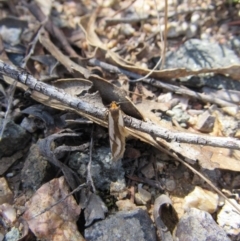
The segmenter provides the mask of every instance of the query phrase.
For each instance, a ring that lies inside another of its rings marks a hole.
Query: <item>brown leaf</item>
[[[36,237],[40,239],[64,241],[69,240],[84,240],[84,239],[79,232],[76,223],[78,219],[80,212],[80,208],[72,196],[70,196],[56,205],[52,207],[48,210],[39,215],[42,211],[53,205],[62,198],[66,197],[69,192],[64,177],[60,177],[49,182],[40,187],[31,199],[26,204],[27,209],[22,217],[28,222],[29,227]]]

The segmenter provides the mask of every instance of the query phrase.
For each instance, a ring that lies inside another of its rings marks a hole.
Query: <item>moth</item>
[[[125,150],[125,131],[123,117],[122,112],[120,108],[114,100],[110,105],[108,116],[108,120],[109,136],[112,158],[113,161],[116,161],[122,158]]]

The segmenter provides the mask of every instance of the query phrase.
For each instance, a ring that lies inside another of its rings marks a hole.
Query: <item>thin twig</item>
[[[216,104],[222,107],[231,106],[235,107],[239,106],[233,103],[201,93],[197,93],[184,87],[185,88],[181,87],[170,84],[164,83],[156,79],[150,78],[143,78],[143,82],[154,86],[158,88],[160,88],[168,90],[175,93],[185,95],[194,98],[198,99],[206,103],[208,102]],[[112,73],[124,74],[125,75],[131,78],[138,79],[142,78],[142,76],[138,74],[129,71],[100,61],[96,59],[91,59],[90,61],[89,59],[89,64],[96,66],[100,66],[103,69]],[[136,80],[131,81],[136,83]]]
[[[33,216],[29,219],[26,221],[29,221],[35,218],[48,211],[52,208],[65,200],[70,196],[79,191],[83,188],[87,186],[86,183],[80,185],[64,197],[58,200],[58,201],[44,209],[37,214]]]
[[[0,73],[8,76],[26,85],[31,89],[40,92],[45,95],[57,100],[69,106],[70,107],[88,115],[96,119],[96,118],[100,119],[106,123],[106,108],[99,108],[89,103],[82,101],[80,98],[74,97],[67,93],[63,90],[39,81],[35,78],[26,72],[21,72],[14,67],[6,63],[0,62]],[[169,141],[188,143],[218,147],[240,150],[240,141],[234,138],[226,137],[216,137],[205,135],[199,135],[186,132],[174,132],[153,123],[149,122],[144,122],[129,116],[125,115],[124,118],[124,122],[125,126],[131,129],[140,131],[152,135],[150,136],[159,137]]]

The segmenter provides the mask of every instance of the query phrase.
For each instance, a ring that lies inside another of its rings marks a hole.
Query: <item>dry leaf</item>
[[[108,118],[108,124],[109,136],[112,158],[113,161],[117,161],[123,157],[125,149],[125,131],[123,117],[122,112],[120,108],[116,103],[117,102],[112,102],[109,109]]]
[[[47,210],[46,209],[53,205],[61,199],[67,196],[69,192],[68,188],[64,179],[64,177],[60,177],[49,182],[40,187],[31,199],[31,200],[26,203],[26,207],[27,209],[22,217],[28,222],[29,227],[36,237],[40,239],[45,239],[51,241],[60,241],[73,240],[79,241],[84,239],[79,232],[76,223],[78,219],[80,212],[80,208],[72,196],[70,196],[56,205]]]

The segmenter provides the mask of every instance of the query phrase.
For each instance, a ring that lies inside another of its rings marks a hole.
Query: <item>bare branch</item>
[[[206,103],[207,102],[213,103],[218,105],[222,107],[228,106],[232,106],[236,107],[239,106],[235,104],[231,102],[230,102],[204,94],[195,92],[186,88],[180,87],[175,85],[164,83],[156,79],[150,78],[142,78],[142,76],[138,74],[123,69],[98,60],[96,59],[91,59],[90,61],[89,59],[89,64],[96,66],[96,65],[99,66],[105,70],[110,72],[113,73],[123,74],[131,78],[137,79],[137,81],[140,79],[145,83],[149,84],[158,88],[162,88],[178,94],[186,95],[187,96],[198,99]]]
[[[68,94],[61,89],[51,86],[45,83],[39,81],[28,73],[21,71],[10,65],[1,61],[0,62],[0,73],[8,76],[26,85],[31,89],[40,92],[45,95],[58,100],[72,108],[73,108],[87,114],[92,117],[97,118],[96,117],[106,122],[106,108],[98,108],[94,106]],[[236,149],[240,150],[240,141],[234,138],[224,137],[215,137],[204,135],[198,135],[190,133],[184,132],[174,132],[153,123],[149,122],[144,122],[134,118],[126,115],[124,118],[124,123],[126,127],[137,130],[142,132],[147,133],[155,137],[159,137],[169,141],[197,144],[200,145],[208,145],[216,147],[228,148],[232,149]]]

